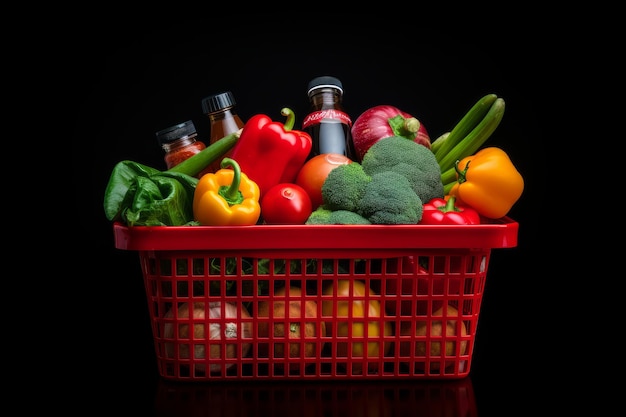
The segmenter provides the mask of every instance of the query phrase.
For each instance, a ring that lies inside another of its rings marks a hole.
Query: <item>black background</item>
[[[201,101],[204,96],[231,90],[237,102],[237,111],[243,120],[261,112],[280,120],[280,109],[286,106],[296,111],[296,127],[308,111],[307,84],[315,76],[330,75],[340,78],[344,87],[344,107],[354,120],[362,112],[375,105],[390,104],[414,115],[425,125],[433,140],[451,128],[481,96],[492,92],[506,100],[506,112],[501,124],[486,145],[503,147],[525,179],[525,191],[508,215],[520,223],[518,247],[493,250],[481,313],[470,378],[480,416],[523,406],[533,406],[538,399],[537,387],[521,380],[529,371],[538,369],[538,354],[531,342],[540,305],[546,295],[533,289],[538,275],[530,256],[539,246],[539,215],[543,197],[544,154],[535,145],[543,142],[544,114],[538,98],[548,75],[541,63],[539,48],[499,30],[499,42],[492,42],[490,33],[475,31],[443,43],[441,33],[428,34],[416,27],[360,22],[349,16],[335,16],[331,25],[322,27],[312,19],[294,24],[258,20],[257,24],[231,26],[228,30],[214,26],[218,21],[131,31],[112,27],[95,35],[93,30],[83,32],[89,48],[76,48],[73,67],[68,69],[74,101],[75,170],[90,176],[87,194],[76,197],[82,220],[88,255],[83,257],[85,272],[80,284],[101,308],[94,309],[94,325],[85,328],[85,335],[95,348],[88,361],[97,364],[97,373],[89,366],[78,366],[85,379],[98,381],[91,392],[98,397],[97,404],[121,410],[130,408],[144,415],[159,414],[159,382],[138,254],[115,249],[111,223],[103,216],[103,193],[112,169],[118,161],[129,159],[164,170],[163,152],[156,142],[155,131],[192,119],[201,139],[209,137],[208,117],[202,114]],[[494,397],[509,405],[503,410],[493,402]],[[77,30],[71,42],[76,42],[82,35]],[[82,159],[85,152],[96,157]]]

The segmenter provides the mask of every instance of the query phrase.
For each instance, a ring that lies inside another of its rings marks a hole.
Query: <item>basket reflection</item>
[[[189,383],[160,379],[155,402],[156,416],[224,416],[265,415],[332,416],[360,415],[365,416],[422,415],[433,417],[445,416],[464,417],[478,416],[471,378],[464,378],[459,380],[441,381],[296,381],[289,382],[277,381],[249,382]]]

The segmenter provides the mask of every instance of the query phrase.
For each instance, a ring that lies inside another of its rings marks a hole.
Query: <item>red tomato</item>
[[[281,183],[271,187],[264,195],[260,203],[261,209],[261,215],[266,224],[304,224],[312,212],[312,205],[311,200],[308,194],[301,186],[291,183]]]
[[[328,153],[315,156],[305,162],[298,174],[295,183],[300,186],[306,191],[310,198],[312,203],[312,209],[314,210],[323,203],[321,191],[322,186],[329,172],[338,166],[351,163],[351,159],[341,154]]]

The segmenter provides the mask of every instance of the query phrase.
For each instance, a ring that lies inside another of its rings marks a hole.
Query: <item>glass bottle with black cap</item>
[[[210,124],[210,136],[209,143],[212,144],[227,135],[235,132],[244,126],[244,123],[237,113],[236,108],[236,104],[233,93],[230,90],[225,92],[205,97],[202,101],[202,108],[204,113],[208,116]],[[230,156],[231,152],[230,150],[220,158],[209,165],[214,172],[220,169],[220,164],[222,159]]]
[[[313,141],[310,158],[319,154],[332,153],[342,154],[354,160],[354,148],[350,131],[352,124],[351,118],[345,111],[343,107],[343,85],[338,78],[330,76],[321,76],[313,79],[309,82],[307,94],[310,102],[310,112],[303,120],[302,127],[311,137]]]

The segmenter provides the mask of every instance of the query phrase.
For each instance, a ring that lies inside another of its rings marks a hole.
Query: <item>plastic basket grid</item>
[[[162,250],[170,244],[157,244],[157,250],[139,250],[159,372],[164,379],[197,381],[220,380],[271,379],[335,380],[348,379],[456,379],[466,377],[470,371],[481,304],[492,248],[471,247],[429,248],[378,248],[370,241],[371,248],[344,249],[328,248],[274,248],[276,242],[266,242],[268,249],[227,248]],[[130,229],[119,225],[118,248],[131,248],[126,239]],[[517,223],[507,230],[507,241],[502,247],[515,246]],[[295,288],[303,290],[298,295],[278,294],[279,288]],[[373,292],[360,291],[360,283]],[[264,303],[267,313],[259,314]]]

